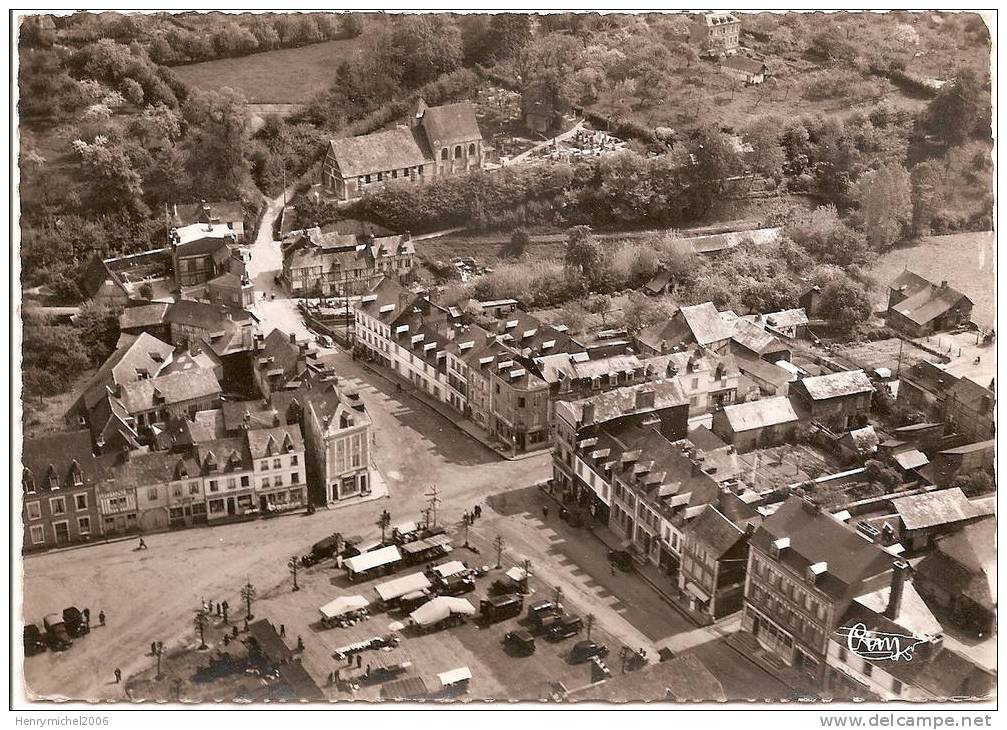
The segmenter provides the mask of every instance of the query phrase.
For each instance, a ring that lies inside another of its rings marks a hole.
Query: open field
[[[973,321],[987,328],[994,324],[995,312],[996,264],[995,240],[993,232],[978,232],[928,237],[915,244],[896,248],[879,258],[871,272],[876,280],[875,297],[880,302],[887,299],[887,285],[907,266],[916,273],[938,283],[946,279],[950,285],[969,296],[974,303]]]
[[[245,56],[174,67],[173,72],[185,83],[206,90],[213,90],[229,87],[242,92],[250,103],[265,104],[290,104],[305,103],[331,83],[338,63],[352,58],[361,48],[364,42],[363,37],[322,42],[297,48],[277,50]]]

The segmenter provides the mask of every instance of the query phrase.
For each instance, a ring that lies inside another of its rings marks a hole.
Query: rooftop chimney
[[[891,620],[895,620],[900,612],[903,597],[904,587],[910,567],[908,563],[902,560],[896,560],[893,564],[893,568],[890,595],[888,605],[884,613],[885,617]]]
[[[583,403],[582,410],[582,425],[589,425],[593,423],[595,410],[593,402]]]
[[[290,333],[289,337],[290,341],[292,344],[296,344],[296,336],[294,333]]]
[[[637,390],[635,396],[635,405],[636,409],[654,408],[655,402],[655,391],[648,388],[645,389]]]
[[[940,288],[945,290],[948,286],[948,281],[946,280],[942,280],[941,283]]]

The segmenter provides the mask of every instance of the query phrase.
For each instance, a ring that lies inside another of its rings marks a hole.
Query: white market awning
[[[358,595],[340,597],[323,606],[319,609],[323,617],[329,619],[335,618],[368,606],[370,602],[362,596]]]
[[[461,561],[455,560],[435,566],[433,569],[440,577],[447,578],[466,571],[467,569]]]
[[[436,675],[440,681],[442,686],[445,687],[464,681],[470,680],[472,676],[470,670],[467,666],[454,669]]]
[[[348,559],[344,560],[343,564],[351,573],[360,573],[401,560],[401,556],[396,546],[390,546],[381,549],[363,553]]]

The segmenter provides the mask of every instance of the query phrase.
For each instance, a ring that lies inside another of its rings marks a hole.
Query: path
[[[569,130],[560,134],[555,137],[540,143],[514,157],[508,162],[508,166],[516,164],[521,164],[526,159],[538,151],[548,147],[552,146],[573,136],[584,127],[585,121],[581,120],[573,127]]]

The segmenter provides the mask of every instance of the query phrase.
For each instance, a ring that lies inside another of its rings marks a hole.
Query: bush
[[[479,279],[472,288],[472,294],[476,299],[485,300],[511,298],[516,299],[525,309],[546,308],[558,305],[575,297],[582,289],[582,283],[575,277],[569,277],[565,265],[559,262],[551,260],[533,263],[522,263],[508,264],[498,267],[494,272]]]

